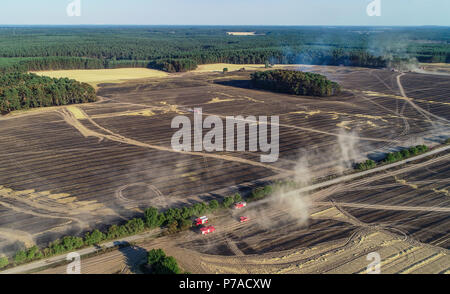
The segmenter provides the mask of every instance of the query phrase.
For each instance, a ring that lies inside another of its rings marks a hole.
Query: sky
[[[414,26],[431,25],[450,26],[450,0],[5,0],[1,0],[0,11],[0,24],[7,25],[160,25],[319,25],[332,26],[351,25]],[[367,7],[372,4],[370,14],[377,14],[379,6],[380,15],[368,16]],[[80,5],[79,16],[76,3],[79,1]]]

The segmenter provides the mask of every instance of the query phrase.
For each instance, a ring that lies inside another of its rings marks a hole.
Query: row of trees
[[[169,59],[159,60],[151,62],[147,65],[147,67],[164,71],[171,73],[178,72],[185,72],[187,71],[194,70],[198,67],[198,63],[195,60],[191,59],[186,58],[182,59]]]
[[[17,251],[13,258],[13,264],[17,265],[77,250],[87,246],[97,245],[105,241],[112,240],[138,234],[143,232],[148,229],[152,229],[160,227],[165,228],[166,234],[172,234],[192,227],[192,218],[195,216],[203,215],[209,212],[214,212],[221,208],[230,208],[233,203],[242,201],[242,197],[239,193],[233,196],[227,197],[220,203],[215,199],[207,203],[202,202],[180,208],[172,208],[162,212],[153,207],[146,209],[142,218],[134,218],[121,225],[113,225],[103,232],[97,229],[86,233],[83,237],[75,236],[66,236],[49,244],[48,246],[42,249],[36,246],[26,249]],[[8,258],[4,257],[0,259],[0,268],[7,267],[10,263]]]
[[[84,69],[103,69],[126,68],[149,68],[162,70],[168,72],[182,72],[197,69],[197,62],[194,60],[186,58],[174,59],[159,59],[155,61],[141,60],[127,60],[105,59],[101,59],[77,57],[29,57],[27,58],[14,58],[10,59],[0,58],[0,73],[22,73],[30,71],[59,70]]]
[[[325,97],[339,94],[341,90],[340,85],[327,79],[325,76],[318,74],[298,71],[284,70],[270,70],[272,71],[256,72],[251,75],[253,87],[280,92],[298,95],[313,96],[318,96]]]
[[[55,106],[91,102],[96,101],[96,94],[94,89],[88,84],[65,78],[59,79],[39,76],[34,74],[15,73],[0,75],[0,112],[4,114],[16,110],[40,107]]]
[[[378,166],[378,164],[388,164],[393,163],[415,156],[425,153],[429,151],[429,147],[425,145],[418,145],[412,147],[403,149],[403,150],[386,154],[385,158],[378,162],[371,160],[367,160],[364,162],[358,163],[355,165],[355,169],[361,171],[372,169]]]

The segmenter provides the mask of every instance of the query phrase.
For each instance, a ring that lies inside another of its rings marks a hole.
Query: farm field
[[[244,210],[223,213],[210,220],[218,231],[208,236],[202,236],[195,230],[174,236],[139,242],[133,246],[86,259],[83,263],[85,273],[138,273],[140,264],[144,261],[146,250],[163,247],[168,254],[175,256],[182,268],[192,273],[242,274],[355,273],[366,273],[368,253],[377,252],[382,258],[381,273],[448,273],[450,258],[448,251],[449,206],[447,191],[437,190],[442,186],[448,186],[448,181],[443,172],[449,164],[450,154],[409,165],[398,170],[378,175],[370,179],[363,179],[322,190],[309,195],[311,202],[307,223],[299,222],[289,205],[252,204]],[[41,273],[65,273],[65,266],[45,270]],[[248,223],[242,224],[238,222],[240,216],[245,214],[251,219]],[[361,207],[356,210],[352,206]]]
[[[305,176],[296,169],[300,158],[307,157],[307,168],[313,177],[336,175],[351,167],[341,158],[375,158],[382,153],[417,144],[437,145],[449,135],[450,104],[448,98],[450,91],[449,77],[414,73],[402,74],[385,70],[324,66],[288,66],[323,74],[342,85],[344,92],[337,97],[317,98],[277,94],[248,88],[249,72],[215,73],[227,66],[217,65],[196,72],[168,75],[163,79],[153,76],[133,76],[146,79],[110,84],[127,76],[86,77],[92,83],[99,83],[99,102],[0,116],[0,211],[0,252],[10,254],[23,245],[42,244],[68,234],[80,234],[89,229],[98,228],[141,214],[145,207],[154,206],[163,209],[197,201],[224,197],[237,190],[244,192],[261,183],[279,178]],[[323,272],[358,272],[364,270],[366,252],[375,249],[392,260],[391,272],[448,271],[448,211],[426,211],[427,206],[448,208],[448,154],[429,165],[405,167],[394,174],[389,172],[310,195],[313,202],[310,219],[306,226],[285,215],[285,207],[272,207],[268,203],[254,209],[267,213],[269,219],[279,219],[279,223],[268,226],[266,220],[243,227],[232,217],[224,216],[223,232],[199,241],[200,247],[192,247],[190,240],[199,240],[198,235],[191,231],[171,241],[166,238],[157,241],[168,245],[167,252],[177,258],[185,269],[191,272],[239,272],[244,268],[250,272],[272,273]],[[205,115],[213,114],[220,116],[276,115],[280,117],[280,160],[275,163],[260,163],[260,153],[238,152],[206,153],[181,153],[173,151],[170,144],[173,133],[171,122],[176,115],[182,114],[192,118],[193,107],[201,107]],[[120,271],[122,264],[112,261],[111,271]],[[199,260],[196,264],[190,264],[185,254]],[[114,260],[122,253],[113,252]],[[155,243],[145,243],[150,249]]]
[[[39,75],[52,77],[53,78],[68,78],[87,83],[97,88],[99,84],[106,83],[117,83],[124,82],[128,80],[151,78],[162,78],[167,76],[168,74],[162,71],[143,68],[121,68],[117,69],[102,69],[80,70],[70,70],[48,71],[39,71],[34,73]]]

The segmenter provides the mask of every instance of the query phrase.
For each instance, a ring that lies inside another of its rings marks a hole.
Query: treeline
[[[169,71],[183,71],[192,69],[195,64],[223,63],[244,64],[263,64],[267,61],[279,64],[293,64],[298,63],[324,65],[339,65],[373,67],[386,67],[391,56],[414,58],[422,62],[450,62],[450,49],[448,45],[450,32],[449,28],[390,28],[389,30],[364,27],[359,28],[291,27],[244,27],[240,28],[212,27],[149,27],[12,27],[0,29],[0,71],[29,70],[73,69],[131,67],[147,67],[151,65]],[[257,31],[258,36],[229,36],[225,32],[239,30],[245,31]],[[402,39],[402,45],[399,49],[394,46],[400,35]]]
[[[28,58],[0,58],[0,73],[14,73],[18,72],[23,73],[30,71],[59,70],[84,69],[104,69],[127,68],[148,68],[162,70],[168,72],[183,72],[196,69],[197,67],[197,62],[191,59],[184,58],[182,59],[167,59],[154,61],[140,60],[128,60],[102,59],[75,57],[30,57]]]
[[[366,160],[365,162],[357,163],[354,168],[359,171],[363,171],[372,169],[376,167],[381,164],[389,164],[397,162],[415,156],[425,153],[429,151],[429,147],[425,145],[418,145],[413,147],[404,149],[403,150],[386,154],[385,158],[377,162],[373,160]]]
[[[4,114],[16,110],[40,107],[56,106],[89,102],[96,102],[96,94],[94,89],[88,84],[65,78],[58,79],[40,76],[34,74],[16,73],[11,73],[0,76],[0,113]]]
[[[252,74],[251,73],[252,85],[257,88],[298,95],[311,96],[316,96],[325,97],[339,94],[341,90],[340,85],[327,79],[325,76],[318,74],[298,71],[284,70],[270,70],[272,71],[256,72]]]
[[[250,48],[245,50],[229,50],[209,52],[181,52],[172,58],[143,60],[84,58],[86,57],[36,57],[14,58],[0,58],[0,72],[4,73],[49,70],[76,69],[105,69],[131,67],[149,68],[162,70],[168,72],[182,72],[196,69],[199,64],[225,63],[238,64],[262,64],[269,62],[276,64],[304,64],[357,66],[375,68],[379,68],[386,67],[390,61],[382,57],[377,57],[362,51],[353,51],[349,52],[337,49],[332,51],[316,49],[296,49],[300,52],[294,53],[286,53],[282,48],[272,49],[254,49]]]
[[[25,58],[0,58],[0,73],[9,73],[34,71],[55,70],[87,69],[104,69],[138,67],[149,67],[150,62],[141,60],[120,60],[110,59],[106,60],[93,58],[71,57],[29,57]]]
[[[192,70],[194,70],[198,67],[198,63],[194,60],[185,58],[186,59],[168,59],[155,61],[148,63],[147,67],[164,71],[171,73],[180,72],[184,72]]]

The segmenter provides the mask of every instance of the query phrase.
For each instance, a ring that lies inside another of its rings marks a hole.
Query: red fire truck
[[[244,223],[249,221],[250,219],[247,217],[241,217],[240,220],[241,223]]]
[[[200,229],[200,230],[202,234],[203,235],[207,235],[211,233],[215,232],[215,230],[216,230],[214,226],[206,226],[208,227],[204,227]]]
[[[240,202],[235,204],[235,209],[241,209],[247,206],[247,203],[245,202]]]
[[[209,220],[207,220],[209,219],[205,216],[198,218],[194,220],[194,222],[195,226],[199,226],[202,225],[207,224]]]

